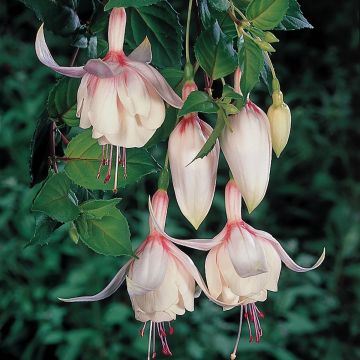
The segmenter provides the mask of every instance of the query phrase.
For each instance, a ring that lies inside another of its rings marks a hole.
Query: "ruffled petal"
[[[146,82],[148,84],[154,88],[155,90],[167,103],[176,108],[182,108],[183,102],[181,99],[174,91],[159,72],[155,69],[149,65],[137,61],[133,61],[129,60],[127,64],[141,75]]]
[[[208,286],[210,293],[214,298],[218,298],[222,291],[223,285],[221,279],[220,273],[218,268],[217,259],[217,248],[212,248],[207,255],[205,265],[205,270],[206,278]]]
[[[110,296],[117,291],[118,288],[120,287],[124,280],[129,267],[134,260],[132,259],[131,259],[121,268],[111,281],[102,291],[95,295],[91,296],[86,296],[70,298],[67,299],[63,298],[59,298],[59,300],[66,302],[89,302],[98,301],[106,298]]]
[[[146,36],[143,41],[137,48],[132,51],[128,57],[130,60],[145,63],[150,63],[152,59],[152,56],[151,45],[149,40]]]
[[[86,72],[92,75],[96,76],[100,78],[110,78],[118,76],[122,73],[123,73],[124,69],[123,67],[113,63],[108,63],[100,59],[91,59],[85,64],[84,69]]]
[[[44,24],[42,24],[39,29],[36,36],[35,47],[36,53],[39,59],[43,64],[57,72],[61,74],[66,76],[78,78],[83,76],[86,72],[83,67],[66,67],[60,66],[56,63],[51,54],[47,46],[44,35]]]

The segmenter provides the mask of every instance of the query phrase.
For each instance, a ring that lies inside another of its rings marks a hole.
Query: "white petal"
[[[127,57],[131,60],[146,63],[150,63],[152,59],[151,45],[150,42],[146,36],[143,42]]]
[[[168,148],[173,184],[177,201],[181,210],[184,215],[192,224],[197,229],[206,216],[210,209],[215,191],[219,153],[219,146],[218,142],[208,155],[201,159],[193,160],[203,147],[212,131],[212,128],[196,116],[191,116],[182,119],[170,135]]]
[[[36,36],[35,47],[36,53],[39,59],[43,64],[57,72],[64,75],[71,77],[82,77],[86,73],[82,66],[80,67],[67,67],[59,66],[55,61],[51,55],[46,43],[44,35],[44,24],[42,24],[39,29]]]
[[[281,270],[281,260],[279,256],[271,244],[267,242],[262,239],[257,238],[257,240],[261,245],[264,251],[266,259],[268,271],[267,274],[267,282],[266,289],[272,291],[278,291],[278,282]]]
[[[230,239],[228,243],[228,251],[233,265],[238,275],[243,278],[260,274],[267,272],[266,260],[263,249],[260,244],[247,230],[240,226],[231,227]]]
[[[130,265],[134,260],[132,259],[129,261],[122,267],[111,281],[102,291],[95,295],[91,296],[87,296],[72,298],[65,299],[63,298],[59,298],[59,300],[66,302],[87,302],[98,301],[106,298],[112,295],[120,287],[124,280],[127,272]]]
[[[176,108],[182,108],[183,102],[181,99],[174,91],[159,72],[149,65],[136,61],[128,61],[128,65],[138,72],[142,76],[146,83],[153,87],[156,91],[167,103]]]
[[[214,298],[218,298],[222,291],[223,285],[221,279],[220,273],[218,268],[217,259],[217,248],[212,248],[207,255],[205,264],[205,268],[206,278],[208,286],[210,293]]]
[[[124,71],[123,67],[116,63],[111,63],[104,61],[100,59],[92,59],[88,61],[84,67],[84,70],[88,73],[92,75],[96,76],[100,78],[110,78],[115,77],[119,75]]]
[[[169,256],[163,245],[157,240],[153,240],[146,244],[146,245],[141,253],[137,254],[139,258],[138,260],[135,260],[130,269],[129,276],[137,285],[142,287],[146,289],[153,290],[157,289],[162,283],[164,279],[168,265]]]

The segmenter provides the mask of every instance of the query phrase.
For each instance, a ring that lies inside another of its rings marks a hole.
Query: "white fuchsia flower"
[[[252,101],[248,100],[245,106],[235,115],[229,117],[229,126],[225,126],[220,139],[220,145],[234,178],[240,189],[249,212],[253,211],[259,204],[263,198],[266,192],[269,180],[271,161],[271,150],[272,146],[269,121],[265,113],[257,106]]]
[[[159,336],[164,355],[172,355],[167,340],[166,323],[169,323],[169,332],[171,336],[174,331],[170,323],[178,315],[183,315],[186,311],[194,311],[194,299],[197,295],[195,284],[209,296],[208,290],[200,274],[191,259],[158,231],[157,226],[163,233],[165,224],[169,199],[165,190],[158,190],[154,195],[150,204],[153,218],[157,223],[155,228],[153,220],[149,219],[150,229],[149,235],[136,251],[137,259],[132,259],[123,266],[104,290],[93,296],[86,296],[61,300],[68,302],[78,302],[97,301],[108,297],[116,291],[126,278],[127,288],[135,314],[135,318],[144,324],[139,334],[143,335],[148,322],[150,323],[149,332],[149,359],[152,347],[153,358],[156,354],[155,345],[155,333]]]
[[[126,21],[126,13],[124,8],[115,8],[111,11],[108,31],[109,51],[103,59],[91,59],[84,66],[74,67],[59,66],[52,57],[45,41],[44,32],[44,24],[38,29],[35,46],[37,55],[42,63],[59,73],[71,77],[82,77],[77,97],[77,115],[80,119],[80,127],[85,129],[93,126],[92,137],[98,139],[100,145],[108,144],[117,146],[116,164],[120,161],[120,153],[119,148],[143,147],[165,120],[165,109],[164,100],[173,107],[181,108],[183,103],[181,99],[172,89],[158,71],[149,65],[152,58],[151,47],[147,38],[127,57],[123,50]],[[112,157],[101,160],[111,168]],[[122,163],[126,161],[125,155],[121,157]],[[109,175],[105,181],[109,181]]]
[[[203,147],[213,130],[211,126],[198,117],[197,113],[191,113],[184,116],[172,132],[169,138],[168,149],[172,180],[177,201],[182,213],[196,229],[198,228],[208,213],[210,209],[213,199],[216,185],[217,172],[220,148],[218,141],[208,155],[200,159],[193,160]],[[196,90],[197,88],[194,82],[190,81],[184,85],[183,94],[184,101],[189,93]]]
[[[255,340],[259,342],[262,335],[260,319],[263,315],[258,309],[255,303],[259,301],[265,301],[267,297],[267,290],[276,291],[282,262],[290,269],[297,272],[306,272],[314,269],[321,265],[325,256],[325,249],[316,263],[310,268],[301,267],[294,262],[276,239],[266,232],[255,229],[243,221],[241,217],[241,194],[239,188],[234,180],[229,180],[225,190],[225,199],[227,222],[223,230],[211,240],[194,239],[190,240],[182,240],[171,238],[160,229],[160,233],[170,241],[183,246],[206,251],[210,250],[206,259],[205,269],[208,288],[210,293],[210,298],[222,306],[225,311],[237,306],[241,306],[241,319],[239,329],[240,335],[242,318],[244,317],[249,325],[250,341],[254,340],[251,329],[251,322],[255,330]],[[235,359],[238,340],[231,358]]]

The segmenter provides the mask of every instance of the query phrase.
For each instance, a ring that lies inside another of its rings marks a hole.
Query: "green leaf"
[[[272,79],[273,79],[270,67],[264,57],[264,66],[261,72],[261,79],[266,86],[268,90],[270,97],[272,94]]]
[[[162,75],[179,96],[181,96],[183,84],[184,84],[184,71],[180,69],[172,68],[165,68],[159,71]]]
[[[163,1],[154,5],[137,8],[129,8],[127,11],[127,17],[126,40],[132,50],[145,40],[143,39],[147,36],[151,44],[153,58],[151,63],[161,68],[164,67],[180,67],[182,54],[182,27],[180,24],[178,15],[168,2]]]
[[[208,139],[200,151],[192,161],[191,163],[197,159],[205,157],[212,150],[215,145],[217,140],[221,133],[225,125],[225,115],[223,112],[223,110],[219,110],[217,119],[216,124],[213,130]]]
[[[240,87],[244,98],[248,97],[247,96],[259,80],[259,76],[264,65],[264,61],[262,51],[253,41],[245,37],[243,42],[239,42],[239,63],[242,70],[242,74],[240,83]]]
[[[230,85],[226,84],[223,87],[222,97],[224,98],[235,99],[241,99],[242,97],[242,95],[238,94]]]
[[[289,0],[289,7],[287,11],[285,16],[281,22],[276,28],[278,30],[292,30],[308,28],[309,29],[313,29],[313,27],[307,20],[303,15],[302,10],[301,12],[300,6],[296,0]]]
[[[56,84],[51,90],[49,94],[48,101],[48,112],[50,117],[57,119],[65,123],[70,126],[79,126],[79,120],[76,116],[76,112],[77,92],[80,82],[78,79],[63,77]]]
[[[91,129],[87,129],[75,137],[71,140],[64,154],[68,159],[65,166],[65,171],[69,178],[76,184],[89,189],[96,190],[113,190],[113,181],[111,180],[105,184],[103,181],[106,175],[107,170],[107,166],[103,166],[101,170],[99,179],[97,179],[98,170],[102,155],[102,149],[96,139],[92,139],[91,134]],[[146,175],[157,172],[160,168],[155,161],[147,151],[141,148],[126,149],[127,161],[127,178],[124,177],[124,170],[122,166],[119,166],[118,175],[118,187],[123,187],[136,182]],[[115,169],[113,165],[110,179],[114,179]]]
[[[23,3],[29,8],[33,10],[38,18],[45,23],[45,28],[52,31],[56,34],[62,35],[64,36],[68,35],[73,34],[81,27],[80,20],[76,12],[75,5],[77,4],[73,3],[70,7],[69,4],[63,4],[59,1],[30,0],[19,0]]]
[[[194,91],[189,94],[181,110],[179,111],[178,116],[179,117],[183,116],[189,113],[195,112],[212,113],[216,113],[219,109],[214,101],[209,95],[204,92],[200,91]]]
[[[81,241],[94,251],[100,254],[113,256],[126,255],[133,255],[130,239],[130,233],[128,224],[126,219],[119,210],[115,209],[113,205],[110,205],[111,212],[108,206],[101,207],[94,209],[97,206],[93,204],[89,204],[86,206],[93,207],[93,208],[87,211],[84,210],[79,218],[74,222]]]
[[[219,11],[225,11],[229,8],[230,4],[231,3],[227,0],[209,0],[209,4],[214,8]]]
[[[60,222],[66,222],[76,219],[80,212],[78,206],[74,203],[72,198],[69,196],[69,192],[71,184],[71,180],[67,177],[65,173],[59,173],[53,175],[48,178],[36,196],[33,203],[32,210],[42,212],[49,216],[51,218]]]
[[[195,47],[195,56],[200,65],[211,78],[215,80],[225,76],[233,72],[237,65],[236,53],[233,48],[231,39],[228,39],[222,31],[217,21],[213,25],[201,33],[196,42]]]
[[[246,13],[246,17],[257,27],[263,30],[271,30],[277,26],[281,22],[284,17],[289,6],[289,0],[252,0],[247,8]]]
[[[138,8],[140,7],[152,5],[160,2],[163,0],[109,0],[105,6],[104,9],[106,11],[111,9],[115,7],[133,7]]]
[[[104,200],[90,200],[85,202],[80,205],[80,208],[81,212],[86,212],[87,216],[90,217],[97,219],[101,219],[105,216],[109,215],[115,211],[117,211],[116,205],[122,200],[118,198],[114,198],[116,199]]]
[[[50,218],[41,213],[35,217],[35,230],[34,234],[32,238],[25,246],[25,248],[29,246],[38,245],[42,246],[49,244],[50,241],[52,241],[54,233],[57,229],[61,227],[62,224],[59,222]]]

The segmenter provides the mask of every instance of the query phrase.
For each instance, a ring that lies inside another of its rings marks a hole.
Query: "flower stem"
[[[266,61],[268,64],[270,68],[272,75],[273,79],[274,79],[278,78],[276,76],[275,70],[269,55],[268,52],[264,51]]]
[[[190,63],[190,26],[191,14],[192,10],[193,0],[189,0],[188,11],[187,17],[186,34],[186,49],[185,47],[186,55],[186,63]]]

